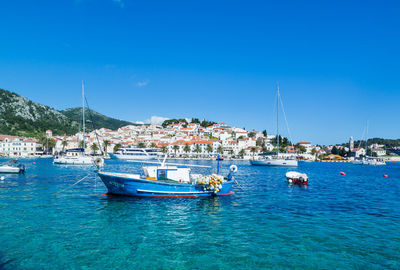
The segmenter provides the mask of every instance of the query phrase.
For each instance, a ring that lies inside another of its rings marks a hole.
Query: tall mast
[[[279,156],[279,94],[280,96],[279,91],[279,83],[277,83],[277,136],[276,134],[277,138],[277,156]]]
[[[85,150],[85,113],[84,96],[84,83],[82,79],[82,110],[83,126],[83,147]]]
[[[367,157],[367,149],[368,145],[367,147],[368,135],[368,121],[367,119],[366,128],[366,137],[365,144],[365,148],[366,154],[365,152],[365,157]]]

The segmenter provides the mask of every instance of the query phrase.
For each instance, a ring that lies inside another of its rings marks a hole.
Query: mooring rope
[[[65,191],[79,183],[88,177],[90,174],[87,175],[73,184],[62,190],[56,193],[52,194],[54,196]]]
[[[234,180],[234,181],[240,189],[244,190],[242,191],[246,191],[249,190],[240,185],[238,181],[235,179]]]

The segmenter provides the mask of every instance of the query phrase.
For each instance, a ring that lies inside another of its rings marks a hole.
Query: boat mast
[[[367,119],[366,128],[366,137],[365,144],[365,148],[366,154],[365,152],[365,157],[367,157],[367,149],[368,145],[367,147],[368,135],[368,121]]]
[[[83,127],[83,148],[85,151],[85,112],[84,95],[84,83],[82,79],[82,111]]]
[[[277,83],[277,134],[276,132],[277,140],[277,156],[279,156],[279,83]]]

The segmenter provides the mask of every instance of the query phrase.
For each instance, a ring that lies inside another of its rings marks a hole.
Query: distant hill
[[[74,134],[81,128],[81,108],[75,108],[58,111],[48,106],[42,105],[34,102],[13,92],[2,89],[0,89],[0,134],[23,136],[30,136],[34,137],[39,134],[43,134],[47,129],[51,129],[55,135]],[[94,111],[90,111],[96,128],[106,128],[115,130],[123,126],[132,124],[132,123],[111,118]],[[86,108],[87,115],[86,124],[89,131],[93,129],[89,112]]]
[[[368,140],[368,145],[374,144],[378,144],[383,145],[387,148],[400,147],[400,139],[393,139],[375,138],[371,138],[369,139]],[[360,147],[365,147],[365,141],[362,141],[358,140],[354,142],[354,146],[357,147],[360,145],[362,146]],[[349,147],[349,142],[341,144],[344,146]]]
[[[104,127],[113,130],[115,130],[123,126],[130,125],[134,125],[133,123],[108,117],[95,111],[85,108],[85,120],[86,126],[88,130],[93,130],[92,119],[94,122],[94,126],[96,129]],[[58,111],[65,116],[69,118],[69,119],[78,123],[82,123],[82,108],[72,108],[60,111]]]

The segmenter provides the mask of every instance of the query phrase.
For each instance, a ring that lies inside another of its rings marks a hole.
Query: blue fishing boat
[[[107,172],[99,171],[98,174],[108,190],[108,194],[133,196],[154,197],[195,197],[212,196],[229,195],[233,194],[232,187],[234,180],[233,176],[237,169],[236,165],[231,165],[229,173],[226,177],[219,174],[204,175],[198,174],[191,174],[189,166],[195,165],[186,165],[188,166],[166,164],[165,160],[160,165],[154,166],[144,166],[142,174],[136,174],[113,172]]]

